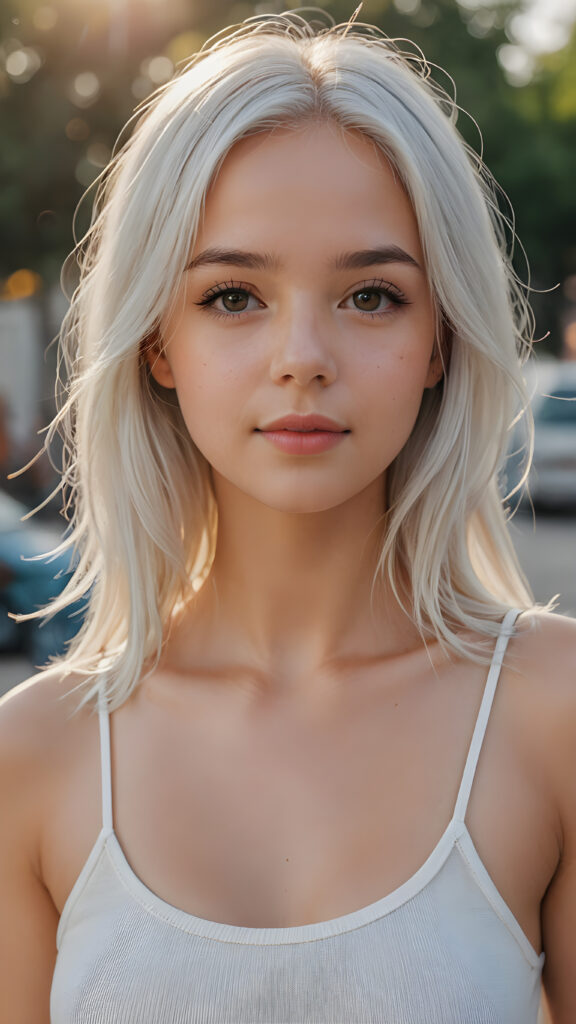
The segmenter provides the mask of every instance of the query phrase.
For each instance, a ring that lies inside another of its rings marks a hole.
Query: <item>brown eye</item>
[[[229,291],[224,293],[219,297],[222,304],[228,312],[239,312],[243,311],[247,308],[249,298],[248,293],[241,291]]]
[[[229,281],[215,286],[207,291],[196,305],[222,317],[234,318],[234,315],[253,311],[264,308],[264,303],[254,295],[250,287],[239,282]]]
[[[381,302],[384,297],[381,292],[373,289],[364,289],[354,293],[352,297],[355,306],[360,310],[366,312],[374,312],[378,310]]]

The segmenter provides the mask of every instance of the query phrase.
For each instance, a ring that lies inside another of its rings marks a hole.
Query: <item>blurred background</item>
[[[28,462],[40,445],[38,433],[52,416],[56,353],[52,343],[66,306],[59,284],[61,264],[73,245],[73,218],[77,205],[76,232],[81,235],[90,221],[90,187],[109,160],[117,135],[135,107],[168,78],[212,33],[252,15],[284,10],[284,4],[271,0],[255,3],[224,0],[3,0],[0,16],[0,628],[0,692],[29,675],[31,668],[62,648],[82,617],[59,617],[39,630],[35,624],[15,626],[7,611],[27,611],[49,599],[65,583],[67,562],[59,558],[50,564],[21,560],[52,547],[64,527],[57,498],[29,521],[20,518],[49,495],[57,480],[45,456],[23,475],[8,479],[8,475]],[[545,602],[559,592],[559,610],[576,616],[576,134],[576,0],[365,0],[359,20],[375,23],[390,36],[410,39],[425,52],[435,78],[456,95],[459,105],[474,116],[460,115],[459,128],[470,145],[480,150],[515,209],[517,231],[525,250],[516,243],[514,261],[519,276],[527,281],[529,263],[539,345],[527,371],[535,396],[536,468],[530,483],[534,508],[525,500],[514,517],[513,536],[537,599]],[[315,0],[337,22],[349,19],[357,0]],[[510,459],[509,479],[518,474],[518,458]]]

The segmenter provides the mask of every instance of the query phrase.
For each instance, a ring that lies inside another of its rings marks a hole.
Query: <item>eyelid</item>
[[[194,304],[201,306],[207,305],[221,295],[233,291],[242,291],[251,295],[261,301],[256,293],[256,289],[251,285],[245,282],[235,281],[234,280],[215,284],[202,293],[202,299]]]
[[[398,286],[391,282],[380,279],[372,279],[357,284],[348,291],[344,299],[340,302],[339,307],[357,313],[364,319],[381,320],[397,315],[404,306],[411,305],[410,301]],[[349,305],[354,296],[364,291],[373,292],[380,295],[380,300],[384,298],[388,301],[385,309],[365,310]]]
[[[369,280],[365,280],[356,284],[349,289],[345,297],[346,299],[359,292],[364,290],[369,291],[381,291],[389,297],[399,304],[408,304],[409,301],[403,291],[395,283],[379,278],[374,278]]]

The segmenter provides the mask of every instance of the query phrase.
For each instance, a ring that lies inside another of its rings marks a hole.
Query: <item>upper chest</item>
[[[202,918],[253,927],[283,927],[336,918],[382,898],[412,876],[428,857],[451,819],[482,693],[484,673],[480,670],[459,687],[454,680],[377,687],[369,684],[345,705],[239,705],[201,687],[192,703],[138,701],[112,715],[112,768],[114,821],[117,834],[133,872],[166,901]],[[538,944],[538,907],[549,878],[553,844],[541,843],[539,856],[525,857],[525,852],[549,827],[546,805],[511,723],[506,697],[499,696],[475,777],[467,824],[487,868],[534,945]],[[100,795],[93,750],[59,806],[46,844],[55,900],[62,906],[98,832]]]

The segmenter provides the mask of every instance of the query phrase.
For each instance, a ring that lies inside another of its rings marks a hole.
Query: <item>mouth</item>
[[[262,433],[283,432],[304,434],[313,433],[350,433],[349,429],[336,420],[316,413],[298,414],[293,413],[282,417],[265,424],[256,430]]]
[[[302,434],[319,433],[341,433],[346,434],[351,433],[349,429],[306,428],[284,427],[280,428],[276,427],[272,427],[268,428],[256,428],[256,432],[266,433],[271,432],[304,433]]]
[[[330,426],[320,425],[312,426],[303,424],[293,425],[282,425],[278,423],[270,424],[265,428],[258,428],[257,432],[261,434],[262,438],[284,454],[290,456],[319,456],[344,443],[344,438],[352,432],[348,429],[330,421]]]

